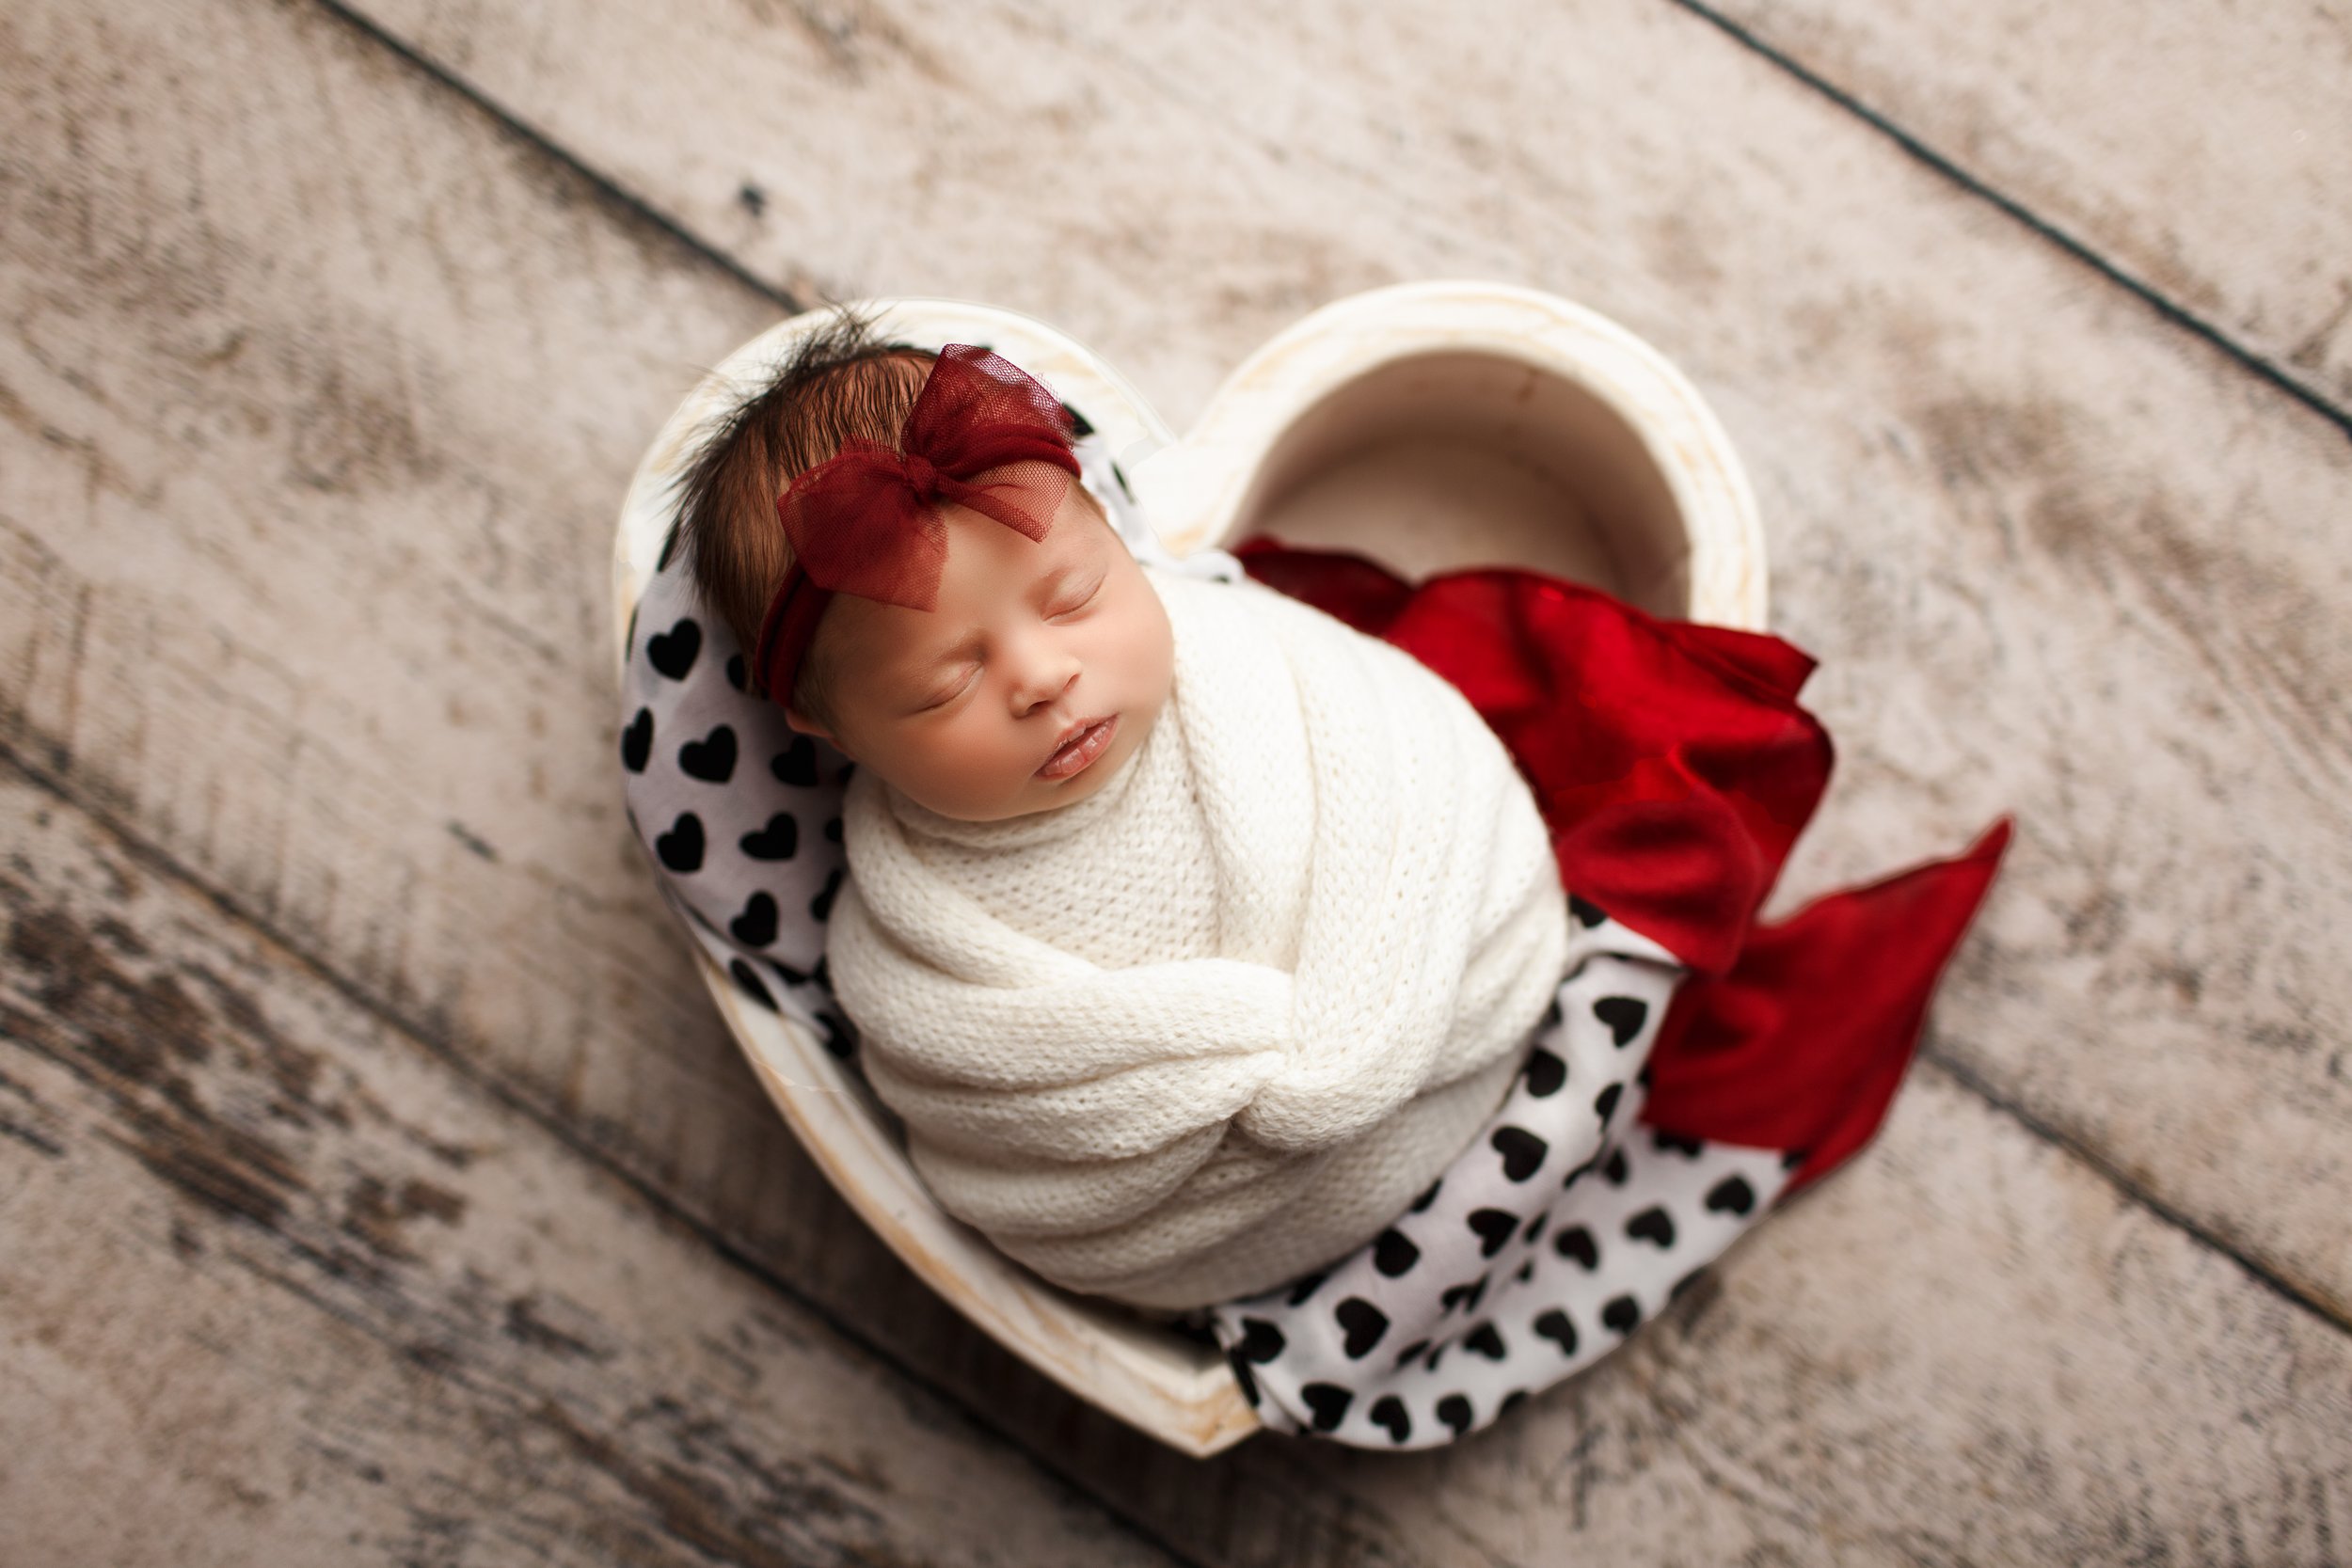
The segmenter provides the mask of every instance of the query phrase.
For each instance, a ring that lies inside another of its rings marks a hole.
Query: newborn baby
[[[1150,1308],[1186,1309],[1262,1291],[1346,1255],[1381,1233],[1445,1169],[1502,1102],[1562,974],[1568,915],[1541,818],[1502,747],[1456,690],[1408,656],[1267,588],[1145,571],[1080,483],[1066,409],[1001,356],[952,343],[940,355],[882,343],[845,315],[711,435],[686,478],[680,512],[700,591],[748,650],[754,685],[857,764],[843,816],[850,878],[834,911],[827,962],[877,1095],[905,1120],[911,1162],[944,1208],[1057,1284]]]

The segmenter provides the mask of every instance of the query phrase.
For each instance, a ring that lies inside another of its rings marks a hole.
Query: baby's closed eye
[[[1099,596],[1105,580],[1105,575],[1098,574],[1089,578],[1060,590],[1049,603],[1045,613],[1048,619],[1060,619],[1074,615],[1090,607]]]

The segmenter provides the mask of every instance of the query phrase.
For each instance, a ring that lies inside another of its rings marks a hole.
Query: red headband
[[[832,596],[838,592],[925,611],[933,609],[947,546],[941,507],[951,502],[981,513],[1036,541],[1044,539],[1078,464],[1071,447],[1075,426],[1052,392],[1000,356],[973,344],[946,344],[901,427],[898,449],[852,436],[836,455],[797,476],[776,505],[795,558],[768,610],[754,657],[769,694],[787,704],[798,671]],[[974,480],[997,469],[986,484]]]

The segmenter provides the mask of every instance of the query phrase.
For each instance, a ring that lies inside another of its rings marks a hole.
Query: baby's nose
[[[1041,648],[1025,662],[1015,682],[1012,696],[1016,714],[1025,715],[1059,699],[1074,682],[1081,672],[1081,665],[1074,656],[1059,650]]]

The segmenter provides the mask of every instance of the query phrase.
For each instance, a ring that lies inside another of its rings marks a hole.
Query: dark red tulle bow
[[[946,344],[901,427],[897,450],[859,436],[850,438],[836,455],[797,476],[776,505],[795,557],[766,614],[754,660],[766,690],[779,703],[788,703],[797,673],[832,596],[838,592],[925,611],[933,609],[948,543],[941,508],[951,503],[978,512],[1037,542],[1045,538],[1078,464],[1073,450],[1075,425],[1054,393],[1002,356],[974,344]]]

